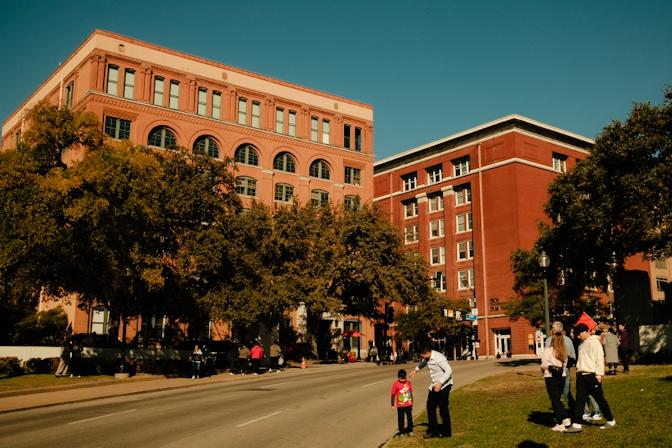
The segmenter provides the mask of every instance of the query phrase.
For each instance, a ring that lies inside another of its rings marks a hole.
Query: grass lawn
[[[672,418],[672,365],[639,366],[635,364],[628,375],[619,373],[616,377],[605,377],[603,384],[604,393],[617,423],[615,428],[601,431],[598,426],[585,425],[582,433],[554,433],[550,429],[554,423],[552,410],[538,366],[532,367],[520,367],[510,372],[487,378],[452,392],[450,398],[450,403],[453,437],[446,439],[422,439],[426,429],[426,413],[422,414],[416,421],[416,429],[414,438],[395,438],[385,446],[392,448],[419,447],[451,447],[474,448],[481,447],[532,448],[555,447],[672,447],[672,432],[670,422]],[[572,374],[572,389],[576,385]],[[424,406],[424,402],[415,406]]]
[[[0,392],[4,392],[21,390],[35,388],[59,386],[77,384],[88,383],[106,380],[114,380],[113,376],[84,376],[80,378],[75,377],[71,378],[67,377],[56,377],[52,374],[31,374],[7,378],[0,379]]]

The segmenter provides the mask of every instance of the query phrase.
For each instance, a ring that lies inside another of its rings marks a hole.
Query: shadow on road
[[[515,360],[505,361],[501,361],[497,362],[497,365],[505,367],[515,367],[533,365],[538,364],[541,362],[537,359],[517,359]]]

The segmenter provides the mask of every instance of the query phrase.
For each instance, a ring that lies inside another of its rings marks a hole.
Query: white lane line
[[[252,420],[236,425],[237,428],[241,428],[246,426],[274,416],[282,412],[283,411],[277,411],[272,413]]]
[[[270,385],[263,386],[262,389],[273,388],[281,385],[288,384],[288,382],[283,382],[281,383],[277,383]]]
[[[136,411],[138,409],[130,409],[132,410],[127,410],[109,414],[89,418],[71,422],[67,423],[69,424],[76,424],[104,418],[108,417]]]
[[[386,380],[382,380],[372,383],[367,384],[360,386],[363,388],[378,384],[382,383]]]

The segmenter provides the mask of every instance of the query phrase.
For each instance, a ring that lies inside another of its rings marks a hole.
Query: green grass
[[[643,366],[632,366],[629,375],[619,374],[614,377],[605,377],[603,389],[617,424],[616,428],[609,430],[600,430],[599,426],[585,425],[582,433],[554,433],[549,429],[554,424],[551,406],[538,367],[522,367],[510,372],[487,378],[452,392],[450,402],[453,437],[448,439],[422,439],[426,429],[426,413],[422,414],[416,421],[416,432],[413,438],[394,439],[386,446],[392,448],[421,447],[460,447],[464,448],[491,447],[521,448],[564,447],[672,447],[672,432],[669,427],[672,416],[672,365]]]
[[[58,386],[97,382],[107,380],[113,380],[113,376],[84,376],[80,378],[56,377],[52,374],[32,374],[0,379],[0,392],[16,391],[37,388]]]

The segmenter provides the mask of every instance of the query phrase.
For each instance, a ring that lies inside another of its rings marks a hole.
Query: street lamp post
[[[539,266],[544,269],[544,306],[545,328],[545,334],[547,338],[550,334],[550,323],[548,294],[547,277],[547,269],[550,263],[550,258],[543,249],[538,259]]]

